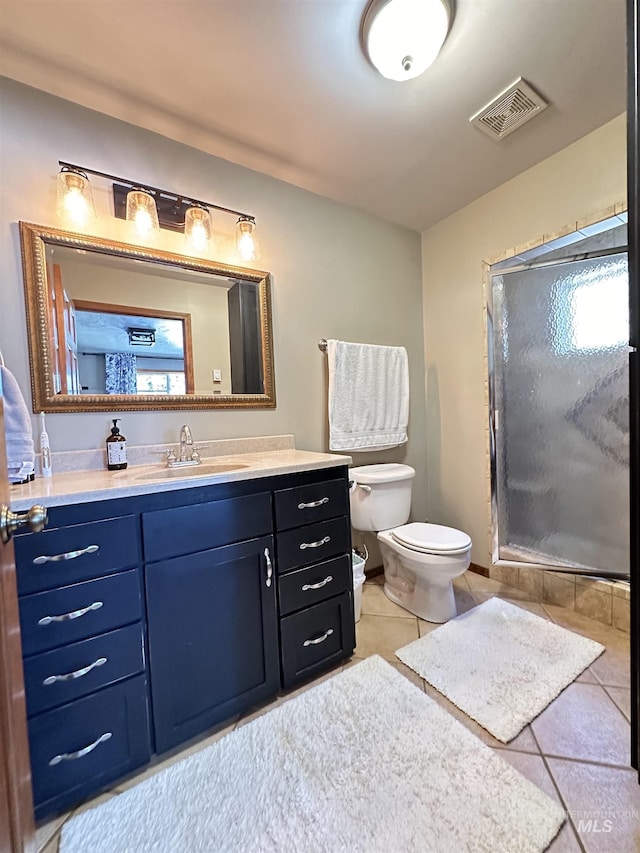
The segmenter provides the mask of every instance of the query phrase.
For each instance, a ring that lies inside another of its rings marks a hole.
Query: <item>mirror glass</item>
[[[20,223],[21,229],[34,401],[34,411],[76,411],[148,408],[271,407],[275,405],[271,347],[270,276],[265,273]]]

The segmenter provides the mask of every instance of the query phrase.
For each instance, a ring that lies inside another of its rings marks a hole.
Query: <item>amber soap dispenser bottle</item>
[[[119,419],[113,419],[113,426],[111,429],[111,434],[106,438],[107,461],[107,466],[108,470],[122,470],[127,468],[126,443],[125,437],[121,435],[117,424]]]

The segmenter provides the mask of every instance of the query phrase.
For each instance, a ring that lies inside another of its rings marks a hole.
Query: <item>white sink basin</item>
[[[162,479],[176,479],[188,477],[208,476],[226,472],[244,469],[251,466],[246,463],[231,463],[203,463],[199,465],[191,467],[187,466],[183,467],[169,468],[165,468],[135,476],[132,479],[139,481],[148,481]]]

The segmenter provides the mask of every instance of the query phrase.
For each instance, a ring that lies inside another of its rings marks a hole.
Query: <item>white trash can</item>
[[[354,594],[354,621],[357,622],[361,619],[362,590],[365,580],[364,568],[366,560],[358,555],[355,551],[352,551],[353,588]]]

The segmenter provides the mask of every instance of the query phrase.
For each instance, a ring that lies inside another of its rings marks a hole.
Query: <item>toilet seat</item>
[[[422,522],[414,522],[391,530],[391,535],[397,543],[416,552],[439,555],[454,555],[463,553],[471,547],[471,539],[466,533],[450,527]]]

